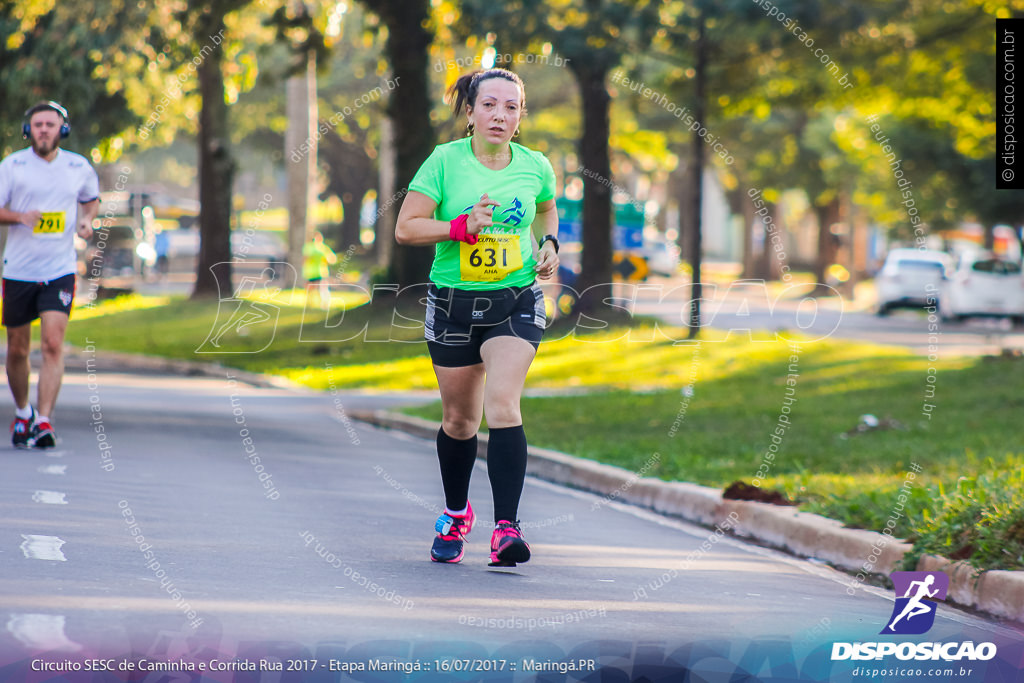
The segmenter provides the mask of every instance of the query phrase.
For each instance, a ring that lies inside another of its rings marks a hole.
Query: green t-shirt
[[[307,280],[318,278],[322,279],[328,277],[328,264],[334,262],[336,255],[330,247],[323,243],[318,244],[312,241],[306,243],[303,247],[304,264],[303,265],[303,278]]]
[[[435,219],[447,222],[469,212],[484,194],[501,205],[493,207],[493,224],[483,229],[480,235],[493,235],[502,242],[490,242],[482,238],[475,249],[465,243],[449,240],[437,243],[430,278],[438,286],[475,290],[489,290],[512,286],[528,286],[535,280],[533,245],[530,229],[535,217],[537,203],[553,199],[555,194],[555,177],[552,167],[544,155],[516,143],[510,143],[512,158],[507,167],[497,171],[485,167],[473,154],[470,137],[466,137],[449,143],[438,145],[420,168],[409,186],[410,190],[422,193],[436,202]],[[493,245],[510,245],[509,236],[517,236],[522,267],[499,279],[476,279],[473,274],[484,274],[488,266],[502,261],[516,263],[516,255],[493,249]],[[469,263],[475,270],[467,269]]]

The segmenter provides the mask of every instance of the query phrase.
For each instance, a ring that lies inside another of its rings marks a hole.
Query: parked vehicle
[[[901,248],[890,251],[882,268],[875,278],[877,297],[877,314],[885,316],[894,308],[922,308],[936,303],[935,299],[941,296],[942,286],[952,267],[952,259],[948,254],[939,251],[910,248]]]
[[[168,230],[163,233],[166,243],[165,254],[168,264],[168,269],[173,272],[184,271],[191,272],[195,271],[199,251],[200,239],[198,227],[184,229]]]
[[[656,239],[645,239],[644,245],[636,252],[646,259],[649,271],[654,274],[665,277],[671,277],[678,273],[680,265],[680,250],[678,245],[659,235]]]
[[[87,241],[75,236],[76,249],[79,253],[78,272],[81,277],[94,282],[93,290],[98,294],[101,290],[132,291],[137,287],[146,272],[155,265],[155,254],[143,238],[143,231],[132,216],[117,216],[109,218],[104,218]]]
[[[942,318],[953,320],[976,316],[1009,317],[1017,324],[1024,324],[1024,277],[1019,263],[999,258],[989,251],[966,252],[962,255],[953,274],[944,284],[939,307]]]
[[[267,231],[254,231],[250,232],[239,230],[234,230],[231,235],[231,246],[233,257],[240,260],[259,261],[285,261],[287,257],[287,251],[282,237],[275,233]]]
[[[250,233],[240,230],[231,232],[230,243],[234,267],[244,269],[247,264],[257,265],[266,262],[274,264],[270,266],[276,276],[280,275],[283,262],[287,260],[287,251],[282,238],[276,233],[265,231],[254,231]],[[166,230],[160,235],[168,271],[173,272],[183,272],[194,273],[197,267],[200,244],[200,235],[198,227],[187,229]]]

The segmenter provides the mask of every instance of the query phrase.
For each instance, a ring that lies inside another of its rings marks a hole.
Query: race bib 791
[[[62,235],[65,229],[65,212],[43,212],[39,223],[33,229],[33,233],[39,235]]]

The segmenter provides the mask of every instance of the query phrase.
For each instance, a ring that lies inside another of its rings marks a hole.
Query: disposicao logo
[[[946,599],[950,577],[940,572],[923,572],[911,571],[891,573],[896,598],[892,613],[880,635],[918,635],[926,633],[933,626],[937,609],[937,602]],[[988,642],[981,643],[952,641],[948,642],[855,642],[833,642],[831,661],[850,660],[879,660],[893,655],[900,660],[934,661],[989,660],[996,656],[997,650],[995,644]]]
[[[893,582],[896,599],[892,614],[886,626],[880,633],[885,634],[915,635],[924,634],[933,626],[938,602],[945,599],[948,592],[949,576],[941,572],[930,572],[908,571],[906,572],[893,572],[890,576]]]

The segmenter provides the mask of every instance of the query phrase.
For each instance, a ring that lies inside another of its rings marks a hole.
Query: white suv
[[[952,266],[952,259],[948,254],[939,251],[910,248],[901,248],[890,251],[882,268],[875,278],[877,297],[877,315],[887,315],[892,308],[907,307],[919,308],[935,303],[939,297],[943,284]]]
[[[1024,324],[1024,281],[1019,263],[999,258],[987,251],[968,252],[962,256],[955,272],[945,284],[941,298],[940,311],[945,319],[954,320],[974,316],[986,316],[1009,317],[1017,324]]]

